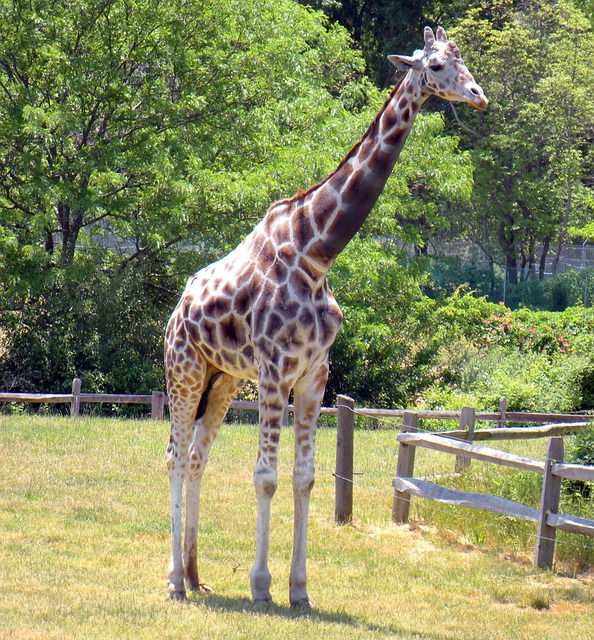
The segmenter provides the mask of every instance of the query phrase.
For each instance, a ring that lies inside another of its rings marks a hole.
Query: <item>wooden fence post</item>
[[[151,419],[156,420],[164,420],[164,413],[165,395],[163,391],[152,391],[151,398]]]
[[[72,388],[71,411],[71,417],[78,417],[80,414],[80,402],[81,386],[82,382],[80,378],[74,378],[72,382]]]
[[[337,429],[335,479],[335,521],[339,524],[345,524],[352,521],[353,496],[353,442],[354,420],[354,399],[340,394],[337,398]]]
[[[413,477],[415,454],[416,447],[408,445],[404,443],[399,443],[398,456],[396,470],[396,476],[405,477]],[[392,505],[392,521],[395,523],[404,523],[408,522],[410,507],[410,493],[395,490]],[[403,415],[400,433],[415,432],[418,430],[418,414],[414,412],[405,412]]]
[[[472,443],[474,439],[475,409],[471,407],[463,407],[461,411],[459,422],[459,430],[466,430],[466,435],[464,439],[466,442]],[[465,457],[456,456],[455,463],[455,472],[460,473],[470,465],[470,459]]]
[[[498,422],[498,427],[503,428],[505,427],[507,407],[507,401],[506,397],[501,397],[499,402],[499,406],[500,418]]]
[[[552,465],[557,462],[562,462],[564,453],[563,436],[554,436],[549,438],[547,446],[540,505],[534,561],[534,567],[552,568],[553,563],[556,529],[546,523],[548,513],[557,513],[560,499],[561,476],[552,475]]]

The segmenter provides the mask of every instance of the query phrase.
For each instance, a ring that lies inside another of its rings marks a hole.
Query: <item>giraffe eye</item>
[[[432,71],[437,72],[443,70],[444,66],[441,64],[435,63],[437,64],[433,64],[429,65],[429,67]]]

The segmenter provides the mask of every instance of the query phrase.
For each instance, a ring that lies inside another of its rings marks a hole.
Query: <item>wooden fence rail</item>
[[[594,467],[582,465],[563,463],[563,437],[558,435],[549,437],[545,461],[533,460],[486,447],[472,444],[441,435],[409,432],[414,419],[409,414],[403,422],[402,432],[398,435],[399,449],[396,473],[392,483],[395,490],[392,511],[394,523],[408,522],[411,496],[426,498],[453,505],[487,511],[537,522],[537,537],[533,563],[537,567],[552,567],[553,561],[556,529],[584,535],[594,536],[594,520],[558,513],[562,478],[594,482]],[[492,495],[449,489],[427,481],[414,478],[415,448],[419,446],[464,458],[478,460],[539,473],[543,475],[540,508],[536,509],[519,503]]]
[[[505,397],[500,400],[498,412],[477,412],[467,407],[459,411],[410,411],[399,409],[382,409],[356,408],[353,399],[342,395],[337,398],[337,407],[322,407],[321,414],[337,416],[337,433],[335,479],[335,519],[338,524],[352,521],[353,502],[354,430],[356,416],[402,420],[399,451],[392,514],[394,522],[405,522],[408,518],[411,494],[460,503],[461,498],[469,506],[477,505],[488,506],[492,510],[499,509],[498,513],[513,513],[529,519],[537,519],[537,510],[493,497],[487,501],[479,494],[466,494],[462,497],[455,492],[412,477],[414,468],[414,447],[431,445],[447,452],[456,451],[456,469],[461,472],[473,457],[500,463],[505,459],[509,465],[544,473],[546,464],[500,453],[496,455],[485,448],[472,445],[473,441],[490,440],[504,440],[548,437],[573,433],[589,425],[583,415],[517,412],[507,411]],[[136,404],[151,404],[151,418],[159,420],[164,418],[168,398],[163,391],[134,395],[81,393],[81,379],[74,378],[71,394],[15,393],[0,392],[0,403],[70,404],[71,416],[79,416],[83,403]],[[574,516],[564,516],[551,512],[542,526],[562,529],[591,535],[592,523]],[[424,435],[417,434],[419,419],[457,420],[459,429]],[[579,465],[563,464],[559,461],[553,467],[553,475],[574,479],[592,479],[592,470]],[[231,405],[231,409],[258,411],[258,403],[236,399]],[[498,423],[498,428],[475,429],[475,421],[491,421]],[[508,422],[526,424],[545,424],[539,427],[503,427]],[[293,412],[293,405],[288,405],[285,415]]]
[[[419,411],[360,409],[351,405],[351,414],[378,417],[402,417],[401,432],[408,432],[412,439],[418,430],[419,420],[425,418],[436,420],[458,420],[458,430],[438,432],[441,440],[454,439],[470,442],[484,440],[504,440],[538,438],[570,434],[587,427],[589,423],[582,415],[570,414],[505,412],[505,399],[501,400],[499,413],[483,413],[477,412],[467,406],[460,411]],[[347,439],[345,432],[353,428],[354,422],[344,411],[337,414],[337,459],[335,477],[335,519],[337,523],[351,522],[353,512],[347,510],[347,504],[352,506],[353,460],[353,448],[340,447],[339,443]],[[409,504],[409,500],[399,503],[393,502],[392,513],[394,519],[401,518]],[[469,465],[470,459],[460,451],[457,455],[454,469],[459,472]],[[478,419],[498,422],[499,428],[475,429],[475,423]],[[523,423],[545,423],[545,426],[529,427],[503,427],[503,423],[508,421]],[[401,463],[399,455],[399,465],[397,475],[406,477],[413,474],[408,469],[405,456]],[[401,449],[410,445],[402,441]],[[342,459],[346,456],[351,456],[348,460]]]
[[[81,403],[128,404],[151,404],[153,418],[164,419],[164,408],[168,403],[167,395],[162,391],[154,391],[150,394],[98,394],[81,392],[81,379],[75,378],[72,384],[72,392],[68,394],[0,392],[0,403],[67,404],[71,406],[71,415],[79,416]],[[477,421],[495,421],[502,426],[504,422],[538,423],[579,422],[584,419],[581,415],[573,414],[532,413],[524,412],[508,412],[505,408],[505,398],[502,398],[498,412],[476,412],[473,417]],[[355,408],[354,403],[351,409],[354,414],[363,417],[401,419],[408,410],[402,409],[391,409]],[[462,411],[444,411],[423,410],[415,412],[420,419],[449,420],[460,421]],[[235,399],[231,405],[231,409],[258,411],[258,403]],[[337,415],[339,410],[335,407],[321,407],[321,415]],[[293,406],[288,404],[287,413],[293,413]],[[484,439],[497,439],[496,435]],[[457,437],[459,432],[453,432]]]

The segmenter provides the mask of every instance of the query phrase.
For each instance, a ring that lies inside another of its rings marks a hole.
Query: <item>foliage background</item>
[[[260,218],[269,204],[323,178],[361,136],[392,82],[385,64],[385,53],[409,53],[420,45],[423,25],[442,23],[457,40],[468,65],[492,101],[484,115],[430,101],[418,119],[397,168],[362,231],[340,257],[328,278],[345,313],[344,327],[331,353],[332,367],[326,403],[341,391],[372,405],[454,407],[468,402],[489,409],[504,394],[511,408],[559,410],[593,409],[592,309],[583,306],[589,284],[567,273],[544,279],[568,240],[591,238],[592,184],[591,142],[594,130],[592,75],[594,48],[589,3],[488,1],[460,2],[379,2],[207,1],[89,0],[0,2],[3,35],[0,45],[0,388],[18,391],[68,390],[73,376],[82,376],[85,391],[147,392],[162,387],[162,330],[188,275],[232,249]],[[486,266],[470,266],[440,254],[440,246],[461,239],[479,247]],[[507,305],[502,308],[499,263],[508,269]]]

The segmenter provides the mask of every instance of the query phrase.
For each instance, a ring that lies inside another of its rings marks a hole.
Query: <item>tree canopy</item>
[[[511,2],[490,2],[488,9],[472,9],[451,33],[459,43],[491,101],[489,110],[470,123],[476,132],[465,137],[465,143],[474,151],[475,187],[470,209],[472,225],[464,232],[491,257],[498,253],[504,257],[512,284],[521,276],[536,271],[543,275],[548,254],[552,249],[554,270],[567,237],[569,227],[584,225],[591,215],[592,193],[592,163],[591,142],[594,131],[594,79],[591,72],[594,61],[594,34],[584,15],[569,3],[527,2],[518,11]]]
[[[139,379],[132,371],[145,370],[145,384],[160,385],[161,330],[187,275],[227,251],[263,216],[269,204],[325,177],[363,133],[384,98],[363,73],[364,63],[346,30],[322,14],[289,0],[262,0],[247,4],[239,0],[196,1],[86,0],[77,3],[38,1],[0,3],[4,35],[0,43],[0,234],[3,295],[2,323],[6,344],[0,362],[5,387],[44,388],[75,375],[85,375],[97,388],[114,387],[123,392]],[[366,229],[369,239],[360,246],[361,255],[375,254],[375,237],[402,231],[417,240],[411,220],[435,216],[435,198],[467,198],[470,190],[469,157],[456,154],[456,140],[444,137],[441,119],[422,118],[403,163]],[[410,198],[411,187],[424,190],[425,198]],[[398,264],[398,252],[388,258]]]
[[[367,402],[393,404],[417,397],[438,374],[443,329],[435,330],[440,302],[430,303],[421,293],[432,285],[426,266],[428,249],[439,240],[469,239],[494,263],[504,261],[512,278],[543,272],[546,256],[557,259],[569,236],[592,240],[592,140],[594,132],[592,3],[501,0],[411,1],[177,0],[0,0],[0,387],[44,391],[67,388],[73,375],[84,377],[85,390],[139,392],[162,387],[162,331],[185,280],[194,271],[231,250],[261,218],[270,204],[326,177],[364,133],[392,81],[384,62],[386,53],[410,53],[420,46],[423,26],[442,24],[459,44],[465,62],[490,99],[490,108],[481,115],[431,99],[419,116],[395,170],[364,228],[338,259],[328,278],[345,313],[345,325],[333,349],[329,394],[346,391]]]
[[[128,243],[137,255],[182,242],[235,242],[272,198],[310,181],[343,144],[353,116],[375,92],[359,77],[363,61],[349,46],[346,31],[329,25],[320,15],[287,1],[246,3],[229,0],[210,2],[90,0],[78,3],[41,1],[0,3],[3,32],[0,51],[0,218],[6,246],[30,247],[36,258],[68,265],[74,261],[75,247],[103,234]],[[301,162],[292,161],[298,151]]]

